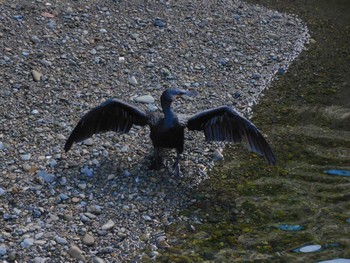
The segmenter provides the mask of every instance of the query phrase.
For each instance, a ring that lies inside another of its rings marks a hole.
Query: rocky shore
[[[278,74],[283,74],[309,40],[307,28],[297,17],[280,13],[239,1],[49,1],[38,0],[33,2],[21,1],[14,3],[5,0],[0,6],[0,76],[1,82],[0,97],[0,259],[6,261],[31,262],[66,262],[75,261],[110,262],[141,261],[143,257],[156,258],[157,250],[169,247],[164,229],[175,220],[177,211],[190,202],[192,189],[206,178],[214,160],[221,159],[222,144],[205,144],[202,134],[187,133],[185,151],[181,160],[183,176],[179,178],[172,177],[167,168],[155,172],[148,169],[152,149],[147,129],[136,127],[128,134],[116,136],[112,133],[96,136],[73,148],[71,152],[65,154],[62,147],[71,130],[83,114],[108,98],[115,97],[137,105],[144,110],[159,111],[159,96],[165,88],[174,87],[195,90],[199,96],[177,101],[174,106],[177,112],[191,114],[210,107],[225,105],[234,106],[248,116],[261,93]],[[172,164],[175,154],[170,152],[165,154],[168,162]],[[146,255],[139,253],[146,248],[151,252]]]

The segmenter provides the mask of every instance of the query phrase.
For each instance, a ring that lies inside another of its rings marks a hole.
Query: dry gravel
[[[0,260],[23,262],[66,262],[73,261],[112,262],[139,261],[145,248],[150,252],[147,256],[156,258],[157,250],[168,247],[164,227],[176,219],[176,211],[191,201],[191,190],[208,176],[206,172],[213,164],[213,158],[220,158],[220,145],[204,143],[202,134],[188,133],[182,161],[183,176],[179,178],[172,177],[167,168],[157,172],[148,170],[152,149],[147,129],[133,128],[129,134],[117,136],[112,133],[96,136],[80,145],[75,145],[67,155],[63,151],[63,145],[74,125],[85,112],[108,98],[115,97],[136,104],[144,110],[158,110],[160,93],[167,87],[176,87],[196,90],[199,96],[174,103],[177,112],[190,113],[224,104],[234,106],[249,116],[251,107],[256,103],[261,93],[276,76],[283,73],[302,50],[309,37],[306,27],[295,17],[237,1],[51,1],[21,1],[4,1],[0,7],[0,106]],[[136,97],[150,95],[142,98],[153,103],[138,103]],[[173,163],[174,153],[167,153],[168,162]]]

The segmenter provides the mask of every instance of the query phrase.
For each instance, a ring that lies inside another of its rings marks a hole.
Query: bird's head
[[[193,96],[194,94],[194,92],[178,89],[168,89],[164,91],[161,96],[161,102],[166,102],[170,103],[174,101],[175,99],[180,98],[183,96]]]

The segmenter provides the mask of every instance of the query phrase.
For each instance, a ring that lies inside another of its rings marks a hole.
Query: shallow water
[[[269,8],[284,12],[297,14],[306,22],[311,31],[312,37],[311,43],[285,74],[275,81],[255,109],[253,121],[266,133],[276,152],[279,164],[274,167],[267,166],[260,158],[247,154],[245,150],[237,147],[226,148],[225,161],[218,163],[211,175],[210,179],[193,192],[194,203],[180,214],[187,220],[171,225],[167,231],[171,248],[161,252],[159,261],[178,262],[316,262],[340,258],[350,258],[350,177],[345,175],[350,172],[350,76],[349,72],[350,58],[350,2],[342,0],[334,1],[303,0],[287,1],[269,0],[264,2]],[[263,2],[256,0],[251,2],[260,4]]]

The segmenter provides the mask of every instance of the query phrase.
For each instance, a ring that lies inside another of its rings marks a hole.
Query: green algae
[[[314,262],[339,257],[350,257],[350,229],[348,221],[350,206],[349,179],[323,174],[324,169],[349,169],[350,165],[350,76],[348,69],[350,62],[350,3],[342,0],[334,1],[317,0],[307,1],[298,0],[292,1],[267,0],[263,3],[270,8],[285,12],[298,14],[308,25],[311,30],[313,41],[286,73],[275,81],[255,109],[253,120],[262,131],[267,131],[268,139],[272,144],[277,156],[278,163],[275,167],[267,166],[261,159],[236,146],[225,149],[225,161],[216,165],[209,179],[193,192],[194,203],[180,213],[186,220],[174,223],[166,231],[172,248],[161,252],[156,262]],[[325,244],[339,244],[314,253],[294,253],[293,249],[310,243]],[[290,232],[277,229],[278,224],[303,225],[303,230]],[[252,3],[263,4],[258,0],[251,0]]]

